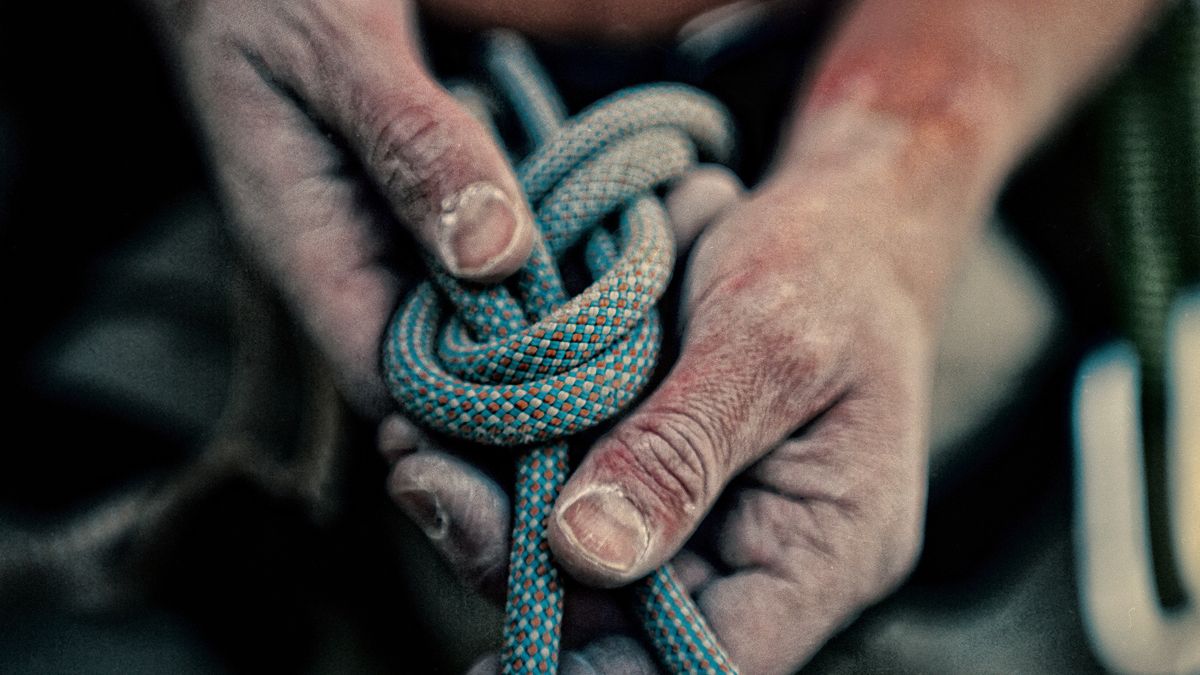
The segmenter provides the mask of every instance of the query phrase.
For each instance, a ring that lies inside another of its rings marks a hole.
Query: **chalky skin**
[[[1004,178],[1023,154],[1130,45],[1159,8],[1157,0],[928,0],[847,1],[783,128],[777,161],[764,181],[716,210],[687,261],[681,355],[665,382],[592,448],[561,494],[548,528],[551,551],[571,577],[610,586],[627,583],[672,560],[680,581],[744,673],[782,673],[797,669],[833,632],[904,577],[919,547],[924,485],[928,378],[940,306],[961,254],[974,240]],[[275,282],[340,378],[345,395],[365,416],[382,417],[390,406],[378,357],[390,313],[423,270],[399,255],[421,247],[459,277],[493,282],[518,270],[534,247],[533,227],[512,169],[485,129],[430,77],[421,60],[409,3],[386,0],[143,0],[160,20],[208,148],[214,176],[237,239]],[[390,417],[383,438],[393,466],[393,495],[429,494],[439,508],[436,546],[467,574],[482,581],[506,564],[508,499],[483,474]],[[497,21],[534,31],[552,12],[566,27],[544,27],[547,37],[631,39],[668,34],[689,17],[644,18],[638,8],[672,3],[503,2],[508,18],[446,10],[443,15],[482,26]],[[598,673],[652,672],[654,664],[635,641],[612,637],[618,626],[592,626],[560,663]],[[580,513],[603,513],[608,498],[623,499],[645,528],[622,541],[616,529],[572,521]],[[689,541],[704,517],[716,541]],[[567,607],[566,633],[578,623]],[[482,201],[467,209],[466,193]],[[615,564],[609,553],[631,554]]]

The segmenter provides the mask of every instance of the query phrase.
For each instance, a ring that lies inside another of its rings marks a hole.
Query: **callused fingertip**
[[[556,510],[556,525],[561,536],[556,552],[584,581],[601,585],[619,584],[627,581],[641,563],[649,546],[650,533],[645,518],[639,509],[628,499],[620,488],[615,486],[599,486],[586,489],[583,493]]]
[[[449,531],[450,522],[436,495],[432,491],[416,486],[398,486],[391,489],[391,496],[404,513],[418,526],[431,541],[437,542],[445,539]]]
[[[437,230],[437,246],[439,255],[449,271],[456,276],[478,281],[496,281],[515,271],[524,261],[532,247],[532,222],[527,209],[513,201],[506,192],[492,182],[482,181],[470,185],[442,201]]]

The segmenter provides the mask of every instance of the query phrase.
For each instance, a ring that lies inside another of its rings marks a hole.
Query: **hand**
[[[767,185],[705,234],[692,258],[686,292],[686,331],[681,358],[655,393],[590,451],[560,496],[549,539],[558,559],[575,577],[600,586],[627,583],[674,557],[703,613],[734,660],[746,673],[791,672],[862,608],[882,596],[906,575],[918,551],[925,489],[925,445],[932,328],[889,263],[885,240],[867,235],[873,218],[888,218],[854,196],[880,193],[867,187],[838,195],[837,187],[812,183],[799,186]],[[693,536],[705,518],[709,522],[700,536]]]
[[[275,280],[330,363],[346,395],[360,412],[379,415],[390,408],[379,370],[380,337],[408,274],[400,259],[413,247],[401,232],[406,231],[459,277],[478,280],[498,280],[520,267],[532,247],[532,221],[508,163],[485,130],[430,77],[419,57],[409,3],[392,0],[199,0],[146,0],[156,12],[178,61],[208,147],[218,187],[239,239]]]
[[[918,553],[924,500],[928,393],[938,304],[958,247],[939,240],[951,220],[977,218],[977,211],[928,191],[909,189],[908,174],[899,170],[903,130],[868,116],[849,122],[831,122],[813,136],[825,140],[801,153],[806,159],[727,208],[701,236],[689,263],[684,291],[683,342],[680,358],[660,387],[590,450],[560,496],[551,525],[551,545],[560,563],[576,578],[602,587],[627,583],[672,560],[734,661],[747,673],[789,672],[803,663],[832,633],[904,578]],[[508,506],[503,493],[469,465],[420,440],[399,420],[391,420],[382,440],[400,456],[392,476],[393,495],[419,522],[432,523],[435,543],[455,565],[494,588],[503,570]],[[585,658],[599,672],[624,672],[653,663],[635,642],[609,635],[623,629],[619,621],[594,621],[582,630],[586,612],[572,611],[569,592],[566,630],[582,649],[563,658],[564,667]]]

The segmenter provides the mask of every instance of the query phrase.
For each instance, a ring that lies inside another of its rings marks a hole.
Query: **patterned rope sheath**
[[[383,358],[390,392],[408,415],[435,430],[474,443],[520,447],[502,657],[504,673],[544,673],[557,671],[563,592],[546,540],[547,521],[567,475],[568,437],[617,415],[637,397],[653,371],[660,343],[660,322],[654,305],[666,287],[674,262],[673,239],[664,209],[651,190],[694,167],[698,151],[721,162],[732,153],[732,125],[724,109],[707,95],[681,85],[648,85],[628,89],[605,98],[565,123],[565,108],[526,45],[512,34],[489,35],[484,62],[494,83],[512,107],[534,149],[516,168],[541,232],[530,260],[507,284],[483,286],[458,281],[429,260],[430,276],[403,303],[388,329]],[[638,613],[663,666],[674,673],[732,673],[734,669],[700,613],[667,566],[636,584]],[[558,265],[566,252],[580,242],[593,284],[568,299]],[[606,224],[613,213],[620,213],[614,233]]]

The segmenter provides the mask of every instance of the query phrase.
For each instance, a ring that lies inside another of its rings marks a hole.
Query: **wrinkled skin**
[[[352,0],[317,2],[226,0],[150,0],[173,50],[207,144],[213,172],[231,222],[248,251],[275,280],[335,369],[347,397],[363,412],[380,416],[389,406],[378,368],[380,335],[415,264],[412,252],[414,240],[465,279],[499,280],[520,267],[532,247],[532,220],[508,163],[487,132],[433,80],[422,63],[412,29],[411,8],[400,2]]]
[[[747,673],[782,673],[800,667],[831,634],[904,578],[919,550],[924,497],[929,383],[942,298],[1008,171],[1022,153],[1134,37],[1154,10],[1155,0],[1113,2],[1097,12],[1093,0],[930,0],[926,3],[851,2],[810,82],[804,84],[769,178],[746,193],[726,174],[707,168],[677,185],[667,204],[682,248],[691,250],[685,273],[680,357],[663,383],[588,451],[551,516],[551,548],[566,571],[588,586],[620,586],[671,560],[738,665]],[[484,132],[428,75],[419,58],[408,5],[387,0],[146,0],[160,17],[210,149],[213,171],[239,238],[277,284],[338,373],[346,396],[364,415],[382,417],[388,409],[378,359],[382,330],[414,268],[413,251],[421,246],[465,279],[496,280],[517,269],[531,248],[531,222],[506,161]],[[506,493],[459,448],[441,448],[393,412],[380,424],[379,447],[392,462],[391,493],[465,579],[494,595],[503,591],[510,507]],[[607,596],[579,587],[568,593],[565,672],[652,673],[653,663]],[[434,8],[475,25],[505,22],[557,34],[638,37],[667,31],[686,18],[669,12],[624,13],[615,1],[588,27],[589,12],[549,11],[563,3],[463,3],[441,0]]]

